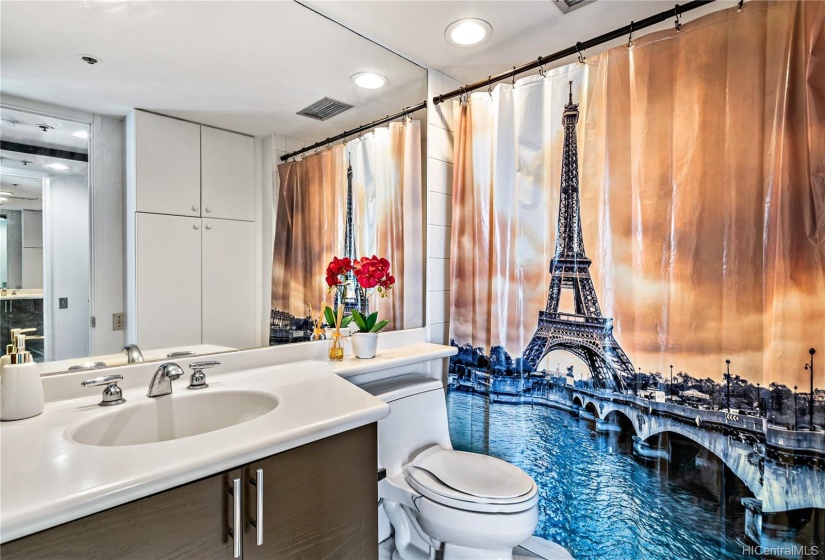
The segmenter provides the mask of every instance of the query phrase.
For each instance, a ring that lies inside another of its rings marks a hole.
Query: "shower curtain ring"
[[[579,63],[584,64],[586,60],[586,59],[581,51],[580,47],[581,43],[577,42],[575,46],[576,51],[578,55],[578,61]]]
[[[542,58],[540,55],[537,59],[537,63],[539,66],[539,75],[544,78],[547,76],[543,67]]]
[[[512,82],[512,87],[515,88],[516,84],[516,66],[513,67]]]
[[[630,25],[629,37],[627,46],[629,49],[633,47],[632,32],[633,34],[633,26],[634,22],[632,21],[631,20]]]
[[[744,0],[739,0],[738,5],[738,10],[737,10],[739,13],[742,9],[744,2]]]
[[[681,22],[681,15],[679,11],[679,4],[676,4],[674,10],[675,16],[676,18],[674,24],[675,30],[679,33],[682,25]]]

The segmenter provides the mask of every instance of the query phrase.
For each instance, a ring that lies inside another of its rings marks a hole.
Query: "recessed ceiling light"
[[[8,199],[1,197],[0,198],[0,203],[4,202]]]
[[[370,89],[377,89],[383,87],[387,84],[387,79],[380,74],[368,72],[355,73],[351,78],[353,82],[361,88]]]
[[[89,138],[89,134],[86,130],[83,130],[72,133],[72,136],[83,139],[87,139]]]
[[[4,191],[0,191],[0,195],[10,195],[14,194],[12,192]]]
[[[492,27],[486,21],[478,19],[463,19],[452,23],[446,28],[445,35],[447,41],[456,46],[469,46],[479,44],[488,38],[492,33]]]
[[[63,164],[59,163],[53,163],[45,166],[45,167],[57,170],[67,170],[70,168],[69,167]]]

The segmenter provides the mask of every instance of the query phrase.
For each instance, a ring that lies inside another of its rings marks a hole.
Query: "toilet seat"
[[[405,477],[409,485],[428,499],[446,506],[467,511],[490,513],[506,513],[521,512],[534,506],[538,500],[537,488],[532,478],[517,467],[501,460],[485,455],[455,451],[436,445],[420,453],[405,469]]]

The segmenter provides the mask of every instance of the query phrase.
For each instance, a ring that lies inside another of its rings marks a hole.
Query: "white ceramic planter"
[[[378,343],[378,333],[354,333],[351,338],[354,355],[360,359],[369,359],[375,357]]]

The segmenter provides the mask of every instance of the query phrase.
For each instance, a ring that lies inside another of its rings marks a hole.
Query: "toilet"
[[[516,466],[491,456],[453,450],[449,436],[444,387],[440,381],[422,374],[413,373],[359,385],[366,391],[388,403],[392,413],[378,424],[378,448],[379,468],[386,468],[386,477],[379,482],[379,541],[389,537],[389,525],[394,530],[395,542],[394,560],[434,559],[437,553],[445,560],[470,559],[475,560],[498,559],[511,560],[516,547],[522,546],[532,558],[542,558],[543,545],[556,546],[531,536],[538,522],[538,490],[532,478]]]

